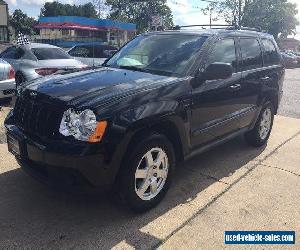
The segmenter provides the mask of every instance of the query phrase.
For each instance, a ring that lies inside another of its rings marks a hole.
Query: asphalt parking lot
[[[224,246],[224,230],[289,230],[296,231],[296,244],[288,247],[272,246],[256,246],[248,249],[299,249],[300,217],[300,170],[299,166],[300,134],[300,119],[300,69],[287,70],[283,100],[279,115],[275,119],[274,127],[269,143],[265,148],[257,149],[252,148],[245,143],[242,137],[234,140],[196,157],[178,167],[170,190],[164,201],[156,208],[144,214],[135,215],[122,206],[114,203],[107,197],[94,194],[82,195],[54,191],[27,176],[19,167],[12,156],[8,154],[5,143],[0,144],[0,248],[59,249],[110,249],[146,249],[158,247],[168,249],[241,249],[241,247]],[[1,113],[0,123],[10,108],[5,106]]]
[[[300,119],[300,68],[295,68],[297,69],[287,69],[286,72],[285,80],[284,85],[284,89],[283,87],[284,93],[281,102],[279,112],[280,115],[290,117],[296,118]]]

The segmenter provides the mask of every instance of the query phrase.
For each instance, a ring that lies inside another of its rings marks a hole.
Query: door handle
[[[266,77],[262,77],[261,80],[266,81],[264,80],[269,80],[271,78],[268,76],[264,76]]]
[[[230,86],[230,89],[235,90],[239,90],[241,88],[241,84],[234,84]]]

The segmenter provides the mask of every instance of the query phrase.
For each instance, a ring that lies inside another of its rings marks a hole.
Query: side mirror
[[[201,77],[204,80],[211,80],[226,79],[232,76],[233,72],[233,68],[231,64],[227,63],[221,63],[217,62],[209,65],[203,73]]]

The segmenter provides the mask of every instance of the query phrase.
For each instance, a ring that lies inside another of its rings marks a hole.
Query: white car
[[[71,48],[67,53],[75,59],[78,60],[87,65],[91,67],[94,67],[101,66],[107,58],[111,57],[114,53],[118,51],[116,47],[108,45],[90,44],[86,45],[77,45]]]
[[[5,61],[1,59],[0,60],[0,99],[7,98],[11,97],[15,95],[16,85],[15,80],[15,76],[13,68],[10,64]]]
[[[88,66],[79,61],[74,59],[66,52],[62,49],[58,47],[52,45],[36,43],[32,43],[29,45],[22,46],[16,45],[10,46],[0,54],[0,57],[12,65],[15,71],[16,84],[18,85],[22,83],[27,81],[36,79],[45,76],[65,72],[83,69]]]

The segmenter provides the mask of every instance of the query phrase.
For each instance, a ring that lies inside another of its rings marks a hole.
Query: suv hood
[[[34,91],[39,94],[46,95],[51,98],[58,99],[61,101],[67,102],[71,105],[87,105],[95,102],[99,103],[100,102],[111,101],[111,99],[129,93],[133,93],[148,87],[151,85],[163,84],[167,82],[174,81],[175,77],[162,76],[153,74],[135,71],[111,68],[102,68],[95,70],[91,70],[73,73],[62,76],[54,76],[46,78],[41,78],[26,85],[25,88],[28,90]]]

